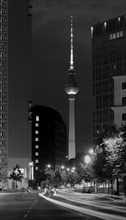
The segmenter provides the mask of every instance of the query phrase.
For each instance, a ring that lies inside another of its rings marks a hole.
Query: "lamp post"
[[[34,164],[32,160],[30,163],[29,161],[29,168],[30,166],[29,173],[29,178],[30,180],[34,180]]]
[[[88,155],[87,154],[84,158],[85,163],[88,164],[91,162],[91,157]]]

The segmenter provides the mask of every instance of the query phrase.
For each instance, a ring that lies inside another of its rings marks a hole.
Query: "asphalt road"
[[[36,193],[0,193],[0,220],[72,220],[90,220],[87,217],[73,210],[71,210],[50,202],[46,200],[41,197]]]
[[[126,220],[126,215],[125,208],[124,204],[115,202],[117,201],[111,201],[108,197],[97,195],[89,194],[85,195],[76,193],[73,191],[68,191],[58,190],[58,194],[54,195],[50,197],[48,192],[42,196],[39,196],[37,191],[33,191],[29,193],[27,192],[23,193],[19,192],[9,192],[11,193],[5,192],[6,193],[0,192],[0,220],[102,220],[121,220]]]

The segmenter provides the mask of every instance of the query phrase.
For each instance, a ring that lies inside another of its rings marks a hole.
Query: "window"
[[[39,138],[35,138],[35,141],[39,141]]]
[[[38,149],[39,147],[39,145],[35,145],[35,148]]]
[[[35,170],[38,170],[38,167],[35,167]]]
[[[35,156],[38,156],[39,154],[39,152],[35,152]]]
[[[37,130],[35,130],[35,134],[39,134],[39,131]]]
[[[36,121],[39,121],[39,116],[36,116]]]
[[[38,127],[40,125],[37,123],[35,123],[35,127]]]
[[[126,89],[126,82],[123,82],[122,85],[122,89]]]
[[[37,159],[36,158],[35,163],[39,163],[39,160]]]
[[[122,97],[122,105],[124,105],[125,107],[126,103],[126,97]]]
[[[126,121],[126,114],[122,114],[122,120]]]
[[[112,40],[118,38],[123,37],[123,31],[118,31],[120,32],[116,32],[109,35],[109,40]]]

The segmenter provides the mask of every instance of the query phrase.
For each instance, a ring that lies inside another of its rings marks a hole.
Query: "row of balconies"
[[[0,0],[0,5],[3,6],[7,6],[8,5],[8,1],[6,0]]]

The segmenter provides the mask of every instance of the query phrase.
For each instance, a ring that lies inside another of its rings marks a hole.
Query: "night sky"
[[[76,71],[76,79],[79,85],[80,89],[79,93],[76,96],[75,104],[76,122],[76,140],[77,152],[83,152],[87,149],[92,147],[92,110],[93,106],[92,87],[91,53],[91,45],[90,27],[98,22],[102,22],[109,19],[119,16],[126,13],[126,0],[32,0],[33,4],[33,71],[32,88],[33,104],[39,104],[49,106],[53,108],[59,112],[63,118],[64,122],[68,125],[68,118],[69,108],[68,97],[64,90],[65,83],[66,83],[70,59],[70,16],[73,15],[74,41],[74,64]]]

